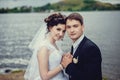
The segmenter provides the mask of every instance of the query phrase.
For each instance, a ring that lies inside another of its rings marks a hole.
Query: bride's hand
[[[72,60],[73,56],[69,53],[66,53],[62,58],[61,63],[64,68],[66,68],[68,65],[69,64],[73,61]]]
[[[70,52],[66,52],[68,53],[64,53],[62,56],[62,59],[60,60],[62,60],[64,56],[69,56],[70,54]]]
[[[63,56],[70,57],[68,58],[73,57],[70,52],[67,53]]]

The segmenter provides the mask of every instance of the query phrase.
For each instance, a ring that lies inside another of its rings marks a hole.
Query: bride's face
[[[54,26],[50,28],[50,32],[52,39],[56,41],[62,39],[64,36],[66,29],[65,28],[65,24],[59,24],[56,26]]]

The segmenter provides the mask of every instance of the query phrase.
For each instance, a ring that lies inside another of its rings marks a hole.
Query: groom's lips
[[[76,34],[71,34],[69,35],[74,36]]]

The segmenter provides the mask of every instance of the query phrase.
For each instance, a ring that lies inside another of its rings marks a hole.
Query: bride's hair
[[[65,15],[63,15],[60,13],[56,13],[52,14],[43,20],[47,23],[47,28],[49,33],[49,28],[55,26],[57,26],[59,24],[65,24]]]

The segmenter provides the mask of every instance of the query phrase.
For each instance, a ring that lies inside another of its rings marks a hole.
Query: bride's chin
[[[59,41],[61,39],[56,39],[56,41]]]
[[[56,41],[62,40],[61,39],[61,38],[57,38]]]

